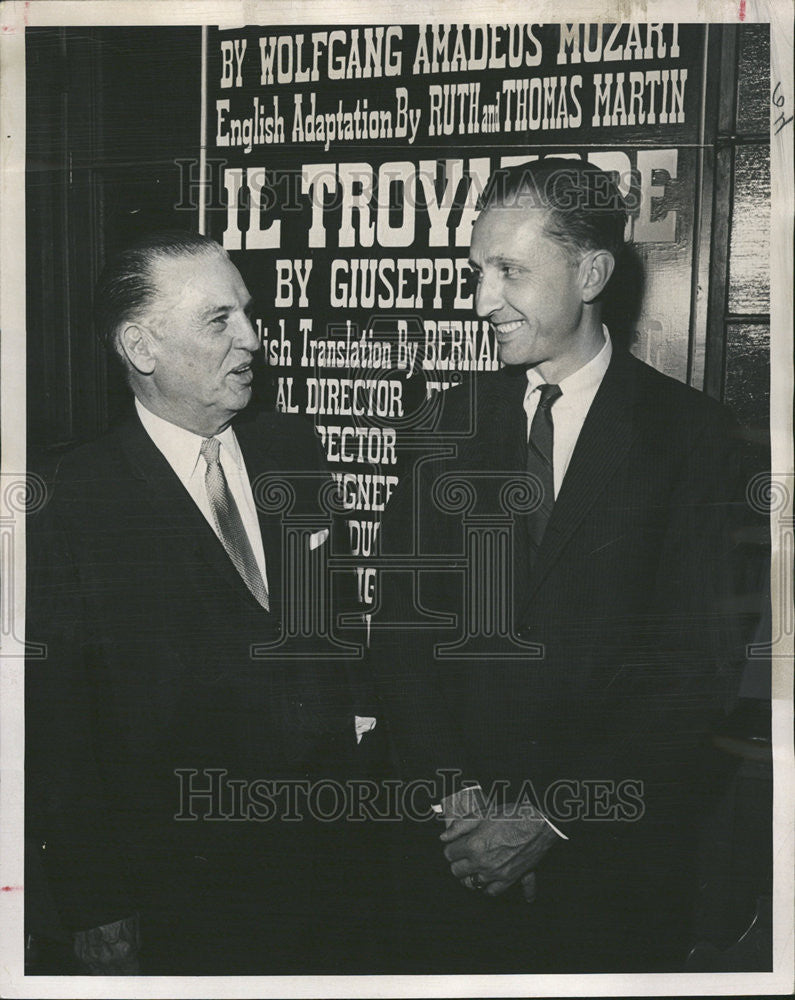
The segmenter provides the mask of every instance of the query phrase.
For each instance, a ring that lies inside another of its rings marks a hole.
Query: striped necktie
[[[558,385],[542,384],[538,387],[540,398],[531,425],[527,448],[527,469],[540,483],[541,496],[540,505],[528,515],[528,527],[533,548],[536,552],[541,544],[554,504],[554,487],[553,454],[554,430],[551,409],[554,402],[562,395],[562,391]]]
[[[220,442],[216,437],[203,440],[201,453],[206,462],[205,485],[208,498],[220,539],[238,572],[257,601],[264,609],[269,610],[269,597],[238,509],[230,490],[222,467],[219,460]]]

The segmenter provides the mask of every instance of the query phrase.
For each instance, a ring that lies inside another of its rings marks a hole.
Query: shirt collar
[[[187,483],[193,475],[200,456],[201,447],[205,438],[174,424],[151,412],[136,398],[135,407],[142,424],[152,440],[167,460],[178,477],[183,483]],[[242,468],[242,456],[233,428],[230,426],[216,436],[227,456],[238,468]]]
[[[590,361],[562,380],[559,384],[562,394],[561,398],[556,405],[557,409],[565,401],[571,403],[597,390],[608,368],[612,355],[612,342],[607,328],[603,323],[602,330],[605,342],[599,351]],[[527,370],[528,392],[525,397],[540,385],[545,384],[545,381],[535,367]]]

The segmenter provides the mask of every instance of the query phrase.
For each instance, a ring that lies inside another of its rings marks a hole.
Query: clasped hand
[[[558,837],[539,812],[525,803],[519,808],[509,804],[498,808],[490,809],[487,816],[474,814],[447,820],[447,829],[439,836],[444,845],[444,854],[453,875],[465,884],[465,880],[477,875],[486,895],[497,896],[522,878],[526,898],[531,899],[535,891],[534,871]]]

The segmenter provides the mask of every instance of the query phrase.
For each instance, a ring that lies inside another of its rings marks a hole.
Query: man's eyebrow
[[[205,321],[221,315],[229,315],[235,310],[235,305],[214,305],[202,311],[200,315],[200,320]],[[243,306],[243,311],[248,315],[254,307],[254,299],[250,297]]]
[[[218,315],[231,313],[232,309],[232,306],[222,305],[214,305],[202,311],[200,315],[200,319],[204,320],[212,318]]]
[[[526,266],[527,262],[525,258],[517,258],[505,256],[501,254],[494,254],[486,257],[484,261],[485,264],[500,265],[511,265]],[[480,266],[470,259],[469,264],[480,270]]]

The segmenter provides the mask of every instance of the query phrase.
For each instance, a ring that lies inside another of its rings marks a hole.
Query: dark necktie
[[[542,384],[538,388],[540,398],[531,425],[527,448],[527,470],[539,481],[541,492],[541,500],[539,506],[528,515],[528,527],[534,556],[542,541],[552,510],[554,502],[553,446],[554,434],[551,406],[562,395],[562,391],[558,385]]]
[[[207,464],[205,478],[206,492],[221,541],[238,572],[255,598],[264,609],[269,610],[268,594],[237,506],[231,493],[219,459],[220,441],[215,438],[204,439],[201,448],[201,453]]]

